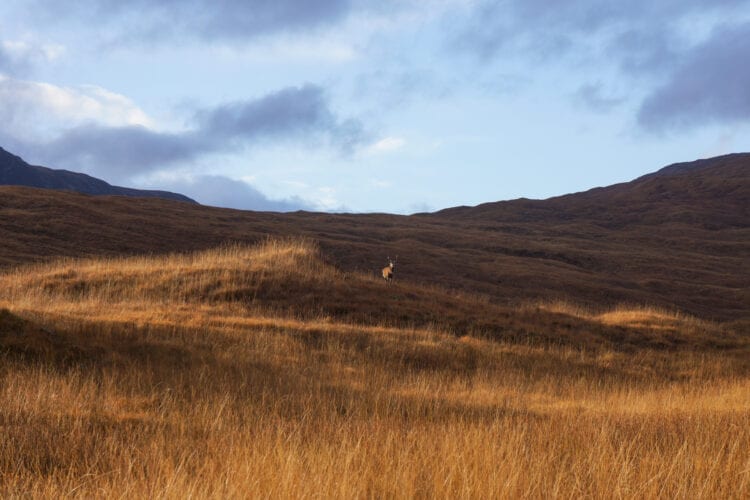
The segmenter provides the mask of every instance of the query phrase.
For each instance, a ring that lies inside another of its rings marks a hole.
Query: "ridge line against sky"
[[[71,5],[51,0],[16,0],[0,5],[0,145],[34,163],[86,172],[118,185],[178,191],[206,204],[244,209],[415,212],[521,197],[543,198],[633,179],[667,164],[750,149],[750,31],[750,0],[614,1],[475,0],[373,1],[355,0],[161,0],[83,0]]]

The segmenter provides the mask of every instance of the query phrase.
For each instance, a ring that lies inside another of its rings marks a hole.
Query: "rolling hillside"
[[[432,214],[405,216],[380,214],[262,213],[213,208],[164,200],[101,197],[10,187],[0,188],[0,264],[9,265],[61,256],[119,255],[199,250],[230,242],[256,242],[269,235],[309,237],[319,242],[326,258],[340,270],[377,273],[388,255],[398,255],[397,279],[484,294],[496,305],[515,305],[531,300],[564,300],[605,308],[621,304],[650,305],[673,308],[711,320],[736,320],[750,317],[750,208],[750,155],[732,155],[670,167],[632,182],[541,201],[519,200],[452,209]]]
[[[547,303],[508,308],[479,297],[401,281],[388,286],[368,274],[340,271],[308,240],[268,240],[257,246],[234,245],[193,253],[122,258],[64,259],[0,272],[0,443],[0,497],[65,497],[224,498],[256,496],[280,498],[430,497],[521,498],[543,496],[607,498],[680,497],[721,498],[746,497],[750,491],[747,450],[750,445],[750,336],[740,325],[719,324],[657,309],[599,311]]]
[[[458,219],[556,223],[561,224],[579,221],[617,230],[637,227],[676,224],[712,230],[728,228],[746,229],[750,224],[750,153],[741,153],[684,163],[674,164],[630,182],[544,200],[517,200],[506,202],[487,203],[474,207],[459,207],[442,210],[434,215]]]
[[[640,348],[669,349],[744,348],[750,338],[741,334],[739,327],[716,324],[667,311],[643,309],[588,310],[561,303],[539,303],[513,307],[492,303],[482,296],[451,292],[440,287],[424,286],[403,282],[386,286],[380,279],[364,273],[342,271],[327,263],[319,248],[311,240],[268,240],[254,247],[235,245],[194,253],[159,256],[63,261],[27,266],[0,276],[0,300],[16,310],[32,312],[42,308],[49,314],[79,316],[78,311],[87,311],[80,318],[89,321],[100,315],[103,322],[113,318],[113,312],[160,310],[164,317],[195,313],[193,306],[206,308],[205,312],[217,316],[239,314],[251,317],[282,318],[314,323],[322,318],[332,322],[366,328],[437,329],[457,337],[468,335],[489,340],[537,345],[564,345],[580,348],[602,348],[628,351]],[[99,304],[99,313],[92,313],[92,304]]]

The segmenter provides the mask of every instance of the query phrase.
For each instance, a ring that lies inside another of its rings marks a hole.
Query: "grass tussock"
[[[269,241],[257,247],[232,246],[194,254],[102,260],[67,261],[24,268],[0,275],[0,388],[0,496],[137,497],[174,498],[197,497],[446,497],[742,498],[750,495],[750,354],[745,337],[687,317],[655,310],[595,312],[540,305],[513,310],[495,307],[488,301],[400,283],[391,287],[365,276],[342,273],[325,263],[314,243],[297,241]],[[732,342],[713,347],[666,349],[647,343],[616,350],[600,339],[619,332],[625,340],[685,329],[684,342],[701,333],[732,335]],[[524,329],[539,341],[493,333],[491,329]],[[374,314],[373,301],[398,317]],[[453,313],[468,323],[460,332]],[[553,342],[556,335],[576,342]]]
[[[611,309],[600,311],[561,301],[543,303],[532,306],[545,311],[562,314],[610,326],[661,331],[688,334],[699,336],[721,327],[717,324],[684,313],[677,310],[651,306],[621,306]]]

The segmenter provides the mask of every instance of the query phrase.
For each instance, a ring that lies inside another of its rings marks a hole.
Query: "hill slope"
[[[166,191],[148,190],[140,190],[110,185],[104,181],[85,174],[62,170],[51,169],[46,167],[30,165],[20,158],[0,147],[0,185],[23,186],[50,189],[65,190],[94,195],[118,195],[136,197],[154,197],[186,202],[195,203],[195,201],[183,195]]]
[[[30,312],[41,308],[50,314],[91,321],[148,321],[168,317],[179,323],[190,323],[189,317],[201,314],[257,323],[264,318],[284,318],[307,324],[325,320],[360,328],[436,329],[457,336],[467,335],[494,340],[532,344],[632,350],[639,348],[744,348],[749,340],[732,328],[662,311],[641,309],[600,313],[575,309],[564,305],[545,304],[510,307],[492,303],[477,295],[451,293],[442,288],[403,283],[388,285],[368,274],[344,272],[325,262],[319,248],[310,240],[268,240],[254,247],[238,245],[183,255],[61,261],[24,267],[0,275],[0,305]],[[139,318],[142,311],[150,311],[147,318]]]
[[[88,256],[196,250],[210,248],[225,242],[255,242],[269,235],[299,235],[318,240],[328,260],[343,270],[377,273],[388,255],[398,255],[397,279],[417,283],[425,283],[486,294],[496,304],[518,304],[530,300],[565,300],[606,307],[624,303],[676,308],[708,319],[729,320],[750,317],[750,219],[748,205],[750,158],[745,154],[708,160],[684,168],[676,167],[628,183],[542,201],[519,200],[415,216],[296,213],[285,214],[250,212],[205,207],[156,199],[134,201],[126,198],[90,197],[76,194],[18,188],[0,188],[0,263],[7,265],[58,256]]]
[[[710,229],[734,228],[745,229],[750,226],[750,153],[741,153],[684,163],[674,164],[630,182],[544,200],[521,200],[487,203],[474,207],[459,207],[442,210],[434,215],[458,219],[518,221],[555,223],[576,222],[592,223],[611,229],[620,229],[633,226],[682,224]]]

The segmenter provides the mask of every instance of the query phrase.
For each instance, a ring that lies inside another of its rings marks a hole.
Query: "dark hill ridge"
[[[0,266],[63,256],[110,255],[208,249],[229,241],[253,243],[269,235],[307,236],[320,242],[325,257],[344,270],[360,270],[377,274],[388,256],[399,255],[395,278],[486,294],[493,303],[513,304],[530,300],[565,300],[606,307],[622,303],[653,305],[679,309],[708,319],[731,320],[750,318],[750,219],[748,212],[750,155],[735,155],[708,160],[692,168],[674,168],[627,183],[542,201],[520,200],[447,210],[434,214],[403,216],[380,214],[268,213],[212,208],[160,199],[132,199],[121,197],[91,197],[70,193],[0,186]]]
[[[619,229],[630,226],[657,225],[668,223],[699,225],[709,228],[747,228],[750,223],[750,153],[740,153],[672,165],[629,182],[543,200],[529,200],[525,199],[481,204],[475,207],[456,207],[437,212],[435,216],[472,220],[572,222],[576,219],[614,229]]]
[[[166,191],[146,190],[140,190],[110,185],[104,181],[85,174],[62,170],[51,169],[46,167],[29,165],[24,160],[0,147],[0,185],[23,186],[50,189],[65,190],[94,195],[118,195],[136,197],[154,197],[186,202],[195,203],[195,201],[183,195]]]

